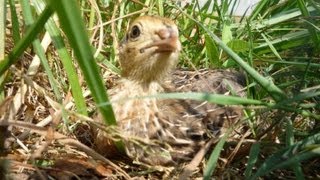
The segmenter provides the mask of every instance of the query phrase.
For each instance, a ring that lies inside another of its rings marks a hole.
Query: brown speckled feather
[[[163,92],[202,92],[237,95],[244,96],[243,88],[244,78],[240,73],[234,71],[222,70],[204,70],[196,71],[178,70],[174,71],[172,75],[167,76],[177,64],[179,52],[181,47],[178,37],[178,30],[175,24],[170,20],[165,18],[149,16],[142,16],[131,23],[126,38],[122,42],[120,46],[120,62],[122,69],[122,77],[117,86],[110,90],[111,101],[116,117],[118,123],[117,128],[121,134],[125,144],[127,154],[134,160],[153,165],[172,165],[180,161],[188,161],[209,138],[216,138],[227,124],[233,123],[241,117],[242,111],[240,107],[225,107],[198,101],[169,99],[165,100],[160,100],[153,97],[143,98],[139,98],[145,96],[151,96]],[[98,129],[96,132],[95,144],[98,151],[103,154],[108,154],[108,147],[110,144],[110,138],[107,133]],[[97,118],[97,122],[101,122],[101,118]]]

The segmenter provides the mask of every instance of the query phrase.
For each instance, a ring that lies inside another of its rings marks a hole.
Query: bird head
[[[181,48],[180,42],[178,38],[178,29],[174,22],[166,18],[153,16],[140,16],[131,23],[124,39],[120,44],[119,55],[120,64],[122,69],[122,76],[131,80],[147,84],[156,81],[161,81],[167,74],[172,69],[176,66]]]

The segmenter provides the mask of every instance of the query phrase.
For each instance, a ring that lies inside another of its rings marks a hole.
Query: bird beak
[[[178,32],[174,31],[171,27],[166,28],[168,29],[162,29],[156,32],[156,33],[160,38],[160,40],[156,40],[144,48],[142,50],[153,47],[157,47],[156,52],[160,52],[158,53],[165,52],[174,52],[179,51],[181,50],[181,46],[180,42],[178,38]]]

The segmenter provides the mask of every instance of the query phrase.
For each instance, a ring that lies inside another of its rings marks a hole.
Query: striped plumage
[[[127,154],[133,159],[149,164],[156,165],[166,165],[173,164],[182,160],[189,160],[192,156],[205,142],[209,138],[215,137],[228,120],[233,121],[237,120],[241,115],[241,109],[234,107],[220,107],[216,105],[188,100],[176,100],[172,99],[162,100],[153,97],[145,98],[136,98],[134,97],[151,96],[163,92],[196,92],[227,93],[230,89],[236,94],[242,96],[241,90],[243,87],[241,83],[242,79],[240,74],[232,71],[214,70],[203,70],[199,72],[177,70],[172,72],[178,61],[179,54],[181,47],[178,37],[178,29],[174,22],[166,18],[150,16],[142,16],[133,21],[130,26],[127,35],[120,45],[120,63],[122,70],[122,77],[117,86],[110,90],[109,92],[116,117],[119,131],[123,136]],[[110,140],[105,132],[99,130],[95,139],[96,148],[99,152],[104,154],[108,153],[108,147],[110,144]]]

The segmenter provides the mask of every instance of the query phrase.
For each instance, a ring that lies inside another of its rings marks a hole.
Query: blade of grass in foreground
[[[54,9],[58,16],[61,24],[61,26],[67,37],[71,46],[73,49],[78,61],[80,67],[88,84],[89,88],[96,103],[99,104],[106,102],[109,102],[109,100],[97,65],[95,62],[92,51],[82,19],[80,18],[81,16],[79,8],[77,5],[75,0],[67,0],[69,1],[61,0],[50,0],[49,5]],[[107,125],[115,125],[116,123],[115,117],[111,106],[99,106],[99,109]]]
[[[259,14],[264,14],[260,12],[264,9],[268,2],[268,0],[261,0],[256,6],[253,11],[249,17],[250,22],[251,21],[257,18]]]
[[[261,101],[253,99],[244,98],[235,96],[231,96],[218,94],[202,93],[193,92],[190,92],[186,93],[161,93],[154,96],[147,96],[142,98],[147,98],[154,97],[164,99],[189,99],[203,101],[207,101],[211,103],[223,105],[258,105],[269,106],[272,104],[265,103]]]
[[[101,62],[105,65],[106,65],[107,68],[113,72],[119,74],[121,73],[121,70],[113,64],[110,61],[105,59],[106,57],[104,56],[100,53],[99,53],[96,58],[97,62]],[[96,50],[96,48],[92,47],[94,53]]]
[[[308,29],[310,34],[311,34],[313,42],[314,42],[315,47],[319,50],[320,48],[320,40],[319,36],[316,32],[314,28],[308,24],[307,25]],[[298,4],[298,6],[301,12],[304,17],[310,17],[310,14],[306,6],[306,4],[304,0],[297,0]]]
[[[0,76],[13,64],[17,62],[24,51],[32,42],[36,37],[39,33],[39,32],[43,30],[44,25],[47,21],[49,17],[53,14],[53,12],[51,8],[46,8],[41,15],[40,15],[38,20],[29,28],[25,34],[25,36],[20,40],[9,54],[5,58],[3,61],[0,61]]]
[[[191,19],[199,26],[206,31],[206,32],[221,48],[239,64],[252,78],[266,90],[275,101],[279,101],[286,98],[286,96],[283,91],[276,86],[271,80],[269,80],[261,75],[253,68],[246,63],[240,56],[235,53],[214,34],[207,28],[201,23],[185,12],[179,7],[176,6],[180,11],[190,19]]]
[[[255,166],[253,165],[257,162],[259,153],[260,151],[260,143],[254,143],[251,147],[249,155],[249,157],[247,165],[245,172],[245,178],[247,179],[251,176],[253,167]]]
[[[320,156],[320,133],[313,135],[291,146],[279,151],[275,153],[266,160],[264,162],[257,171],[250,179],[256,179],[261,176],[265,175],[272,171],[276,169],[282,168],[289,167],[294,163],[301,162],[301,161],[309,159],[313,157]]]
[[[12,25],[12,32],[14,43],[15,44],[20,40],[19,23],[18,17],[15,5],[15,1],[13,0],[9,0],[10,9]]]
[[[0,1],[0,12],[5,12],[0,14],[0,62],[3,61],[3,60],[5,56],[5,39],[6,32],[5,34],[6,28],[6,14],[8,13],[5,13],[6,9],[6,1]],[[5,95],[3,89],[5,83],[6,75],[7,74],[1,74],[0,77],[0,101],[1,103],[4,99]],[[0,148],[1,148],[3,143],[4,143],[4,138],[1,138],[1,137],[5,137],[4,132],[0,132]],[[0,168],[4,168],[1,163],[0,161]],[[5,128],[4,128],[2,129],[7,129]]]
[[[81,87],[79,82],[79,78],[76,72],[75,68],[72,63],[72,59],[69,54],[64,43],[64,41],[62,37],[58,28],[54,22],[52,18],[49,18],[45,26],[46,29],[50,35],[54,45],[57,49],[57,51],[59,55],[67,74],[68,80],[70,84],[73,98],[78,112],[84,115],[87,115],[87,108],[85,102],[85,100],[82,94]],[[36,10],[39,14],[44,10],[45,4],[43,0],[34,0],[32,1]]]
[[[1,13],[0,16],[0,61],[2,61],[5,55],[5,38],[6,32],[5,34],[6,28],[6,13]],[[1,10],[0,12],[6,12],[6,1],[0,1],[0,10]]]
[[[218,159],[225,143],[230,133],[232,132],[233,128],[229,128],[222,138],[220,140],[216,146],[215,147],[209,158],[209,159],[204,170],[204,175],[203,179],[206,180],[210,180],[211,178],[211,176],[217,164]]]
[[[59,102],[61,103],[62,101],[62,96],[60,92],[55,79],[53,73],[46,57],[45,52],[42,46],[41,45],[40,41],[37,37],[32,43],[34,51],[35,51],[40,60],[42,65],[44,68],[49,80],[49,82],[58,101]],[[30,4],[29,0],[21,0],[21,5],[22,11],[24,18],[25,24],[28,26],[32,25],[34,22],[32,15]]]
[[[294,131],[292,120],[288,118],[285,119],[287,120],[286,127],[286,142],[287,146],[291,146],[294,145],[294,134],[293,129]],[[300,164],[301,163],[295,162],[291,165],[293,166],[292,168],[294,171],[297,179],[304,179],[304,175]],[[294,119],[296,118],[291,118]]]

